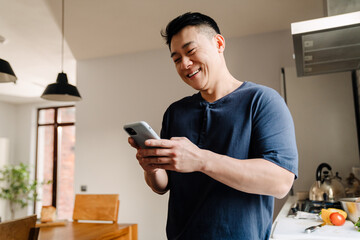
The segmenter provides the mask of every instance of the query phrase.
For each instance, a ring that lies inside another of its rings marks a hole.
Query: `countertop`
[[[360,232],[358,232],[351,221],[347,220],[343,226],[336,226],[326,225],[318,229],[311,233],[305,233],[305,229],[308,227],[321,224],[323,220],[307,219],[296,219],[292,217],[287,217],[290,209],[297,200],[296,196],[290,196],[282,208],[275,220],[272,227],[271,235],[270,239],[274,240],[277,239],[285,239],[302,240],[309,239],[316,240],[320,239],[335,240],[360,240]]]

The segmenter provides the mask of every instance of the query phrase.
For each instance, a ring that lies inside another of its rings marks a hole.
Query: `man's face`
[[[220,60],[218,45],[216,40],[216,36],[212,36],[194,26],[188,26],[183,29],[177,34],[173,36],[170,47],[171,55],[176,67],[177,72],[183,81],[195,89],[206,91],[214,85],[216,77],[216,70]]]

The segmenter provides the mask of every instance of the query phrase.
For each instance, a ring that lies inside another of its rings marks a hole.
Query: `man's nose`
[[[182,69],[188,69],[192,64],[192,60],[191,62],[190,58],[186,57],[183,57],[182,60],[181,65]]]

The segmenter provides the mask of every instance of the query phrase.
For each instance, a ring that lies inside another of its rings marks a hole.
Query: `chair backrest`
[[[38,236],[38,228],[36,232],[35,227],[36,223],[37,215],[32,215],[26,217],[9,221],[7,221],[0,223],[0,239],[13,240],[36,240]]]
[[[113,223],[117,223],[119,207],[119,194],[76,194],[73,215],[73,221],[84,220],[108,221],[112,221]]]

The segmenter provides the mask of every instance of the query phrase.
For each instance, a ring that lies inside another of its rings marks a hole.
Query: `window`
[[[42,206],[53,205],[57,210],[57,219],[72,219],[74,196],[74,167],[75,127],[75,106],[63,106],[59,107],[39,108],[37,114],[37,130],[36,171],[35,176],[38,182],[52,181],[52,183],[43,185],[38,188],[38,192],[40,200],[35,204],[36,214],[40,215]]]

